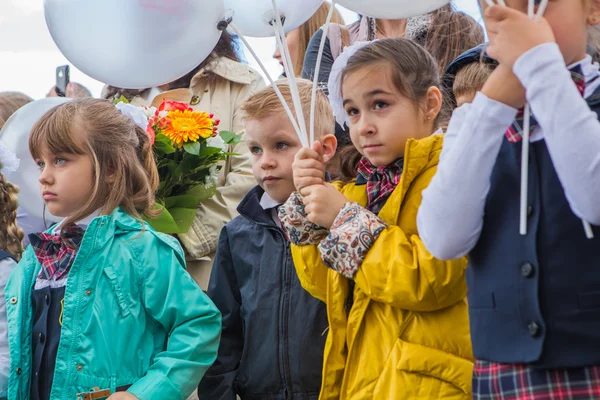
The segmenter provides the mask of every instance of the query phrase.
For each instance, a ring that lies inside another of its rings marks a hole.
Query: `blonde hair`
[[[144,130],[136,125],[127,117],[123,115],[108,101],[95,99],[79,99],[55,107],[45,114],[34,126],[30,135],[29,148],[33,158],[39,158],[44,148],[55,154],[70,154],[87,155],[92,159],[94,176],[93,190],[89,201],[73,215],[69,216],[63,226],[81,220],[99,209],[101,214],[107,215],[119,207],[136,219],[141,220],[141,214],[151,217],[156,215],[154,194],[159,182],[158,173],[149,136]]]
[[[298,28],[300,32],[299,36],[298,51],[298,60],[292,60],[296,76],[301,76],[303,67],[304,59],[309,42],[315,33],[325,25],[328,14],[332,6],[329,2],[324,2],[310,19]],[[331,23],[336,23],[344,26],[344,21],[342,15],[336,8],[333,13]]]
[[[284,108],[275,91],[270,85],[252,96],[243,104],[241,110],[245,112],[244,120],[260,120],[275,115],[280,115],[284,118],[287,118]],[[331,106],[327,97],[322,90],[318,90],[317,93],[315,113],[315,138],[320,138],[325,135],[334,133],[335,129],[335,123]],[[313,85],[311,81],[303,79],[297,79],[298,89],[307,128],[309,127],[310,119],[310,111]],[[275,82],[287,104],[295,115],[290,87],[286,80],[280,80]]]
[[[21,257],[23,250],[22,241],[24,237],[24,232],[18,226],[16,222],[18,203],[18,195],[19,191],[17,187],[6,180],[3,174],[0,172],[0,249],[6,251],[14,256],[18,261]],[[0,162],[0,170],[3,168]]]
[[[489,77],[495,69],[495,65],[481,62],[474,62],[465,66],[458,71],[455,77],[453,88],[454,97],[457,98],[465,95],[469,95],[481,90]]]
[[[0,130],[13,113],[14,113],[20,108],[28,103],[34,101],[31,97],[19,92],[0,92]]]

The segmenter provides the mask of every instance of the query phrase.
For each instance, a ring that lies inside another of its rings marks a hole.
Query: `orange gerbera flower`
[[[186,110],[177,110],[175,111],[169,111],[166,118],[169,122],[168,126],[164,129],[163,134],[169,138],[175,147],[181,147],[186,143],[192,143],[198,141],[199,138],[208,138],[212,136],[214,123],[208,113]]]

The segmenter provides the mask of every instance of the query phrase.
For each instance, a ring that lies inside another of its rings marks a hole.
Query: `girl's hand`
[[[301,192],[305,206],[305,211],[307,215],[307,219],[314,224],[330,229],[342,208],[348,201],[345,196],[329,184],[320,184],[303,188]]]
[[[118,392],[109,396],[107,400],[139,400],[137,397],[127,392]]]
[[[526,92],[520,81],[516,76],[511,69],[501,63],[488,79],[482,89],[482,93],[489,98],[507,105],[514,108],[519,109],[523,107],[526,103]]]
[[[490,44],[487,50],[488,55],[512,70],[515,63],[521,56],[533,48],[542,44],[555,42],[555,38],[552,30],[546,19],[542,18],[537,22],[531,19],[524,13],[508,7],[496,5],[485,9],[485,17],[486,27],[490,36]]]
[[[323,147],[321,143],[317,141],[312,144],[312,149],[303,148],[296,154],[294,162],[292,166],[293,170],[294,185],[299,192],[300,192],[305,188],[312,185],[324,185],[325,168],[325,164],[323,160]]]

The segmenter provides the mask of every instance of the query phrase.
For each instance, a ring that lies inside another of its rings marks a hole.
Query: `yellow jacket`
[[[367,254],[355,277],[354,303],[348,317],[345,308],[349,287],[347,278],[325,266],[316,245],[292,247],[294,263],[303,288],[326,303],[328,312],[329,330],[325,348],[322,386],[320,399],[403,399],[470,399],[473,363],[466,296],[467,291],[465,277],[466,259],[451,261],[439,261],[429,254],[418,235],[416,218],[423,191],[435,174],[443,139],[439,134],[420,140],[409,140],[406,147],[403,174],[398,186],[388,199],[378,216],[389,225],[381,234]],[[367,206],[366,187],[353,184],[336,185],[349,201]]]

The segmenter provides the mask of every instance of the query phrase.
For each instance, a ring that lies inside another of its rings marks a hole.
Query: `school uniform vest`
[[[593,226],[595,239],[586,239],[582,222],[571,210],[551,159],[544,139],[530,145],[527,236],[519,235],[520,183],[522,143],[512,143],[504,140],[491,176],[491,188],[487,198],[483,228],[479,241],[470,254],[467,275],[471,330],[474,354],[477,359],[503,363],[529,363],[544,368],[562,368],[600,365],[600,227]],[[596,112],[600,112],[599,97],[596,93],[588,102]],[[577,140],[577,133],[573,131],[573,140]]]

